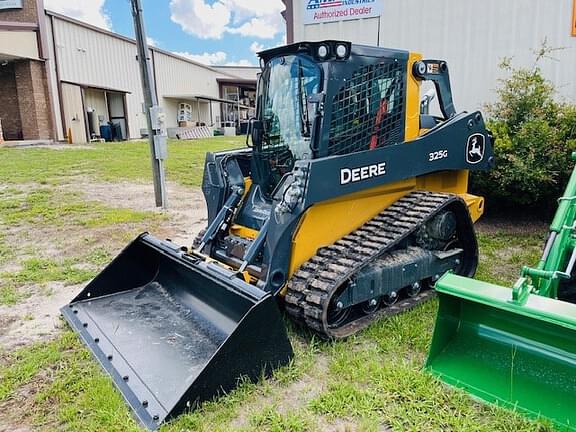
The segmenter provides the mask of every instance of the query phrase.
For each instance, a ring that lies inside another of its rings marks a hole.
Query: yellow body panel
[[[412,74],[413,64],[417,61],[422,60],[422,55],[417,53],[410,53],[407,68],[406,108],[405,127],[405,141],[410,141],[418,137],[420,133],[420,82],[414,78]]]
[[[252,240],[256,238],[258,234],[259,231],[253,229],[242,225],[237,224],[233,224],[230,228],[230,231],[233,235],[245,238],[252,239]]]
[[[242,225],[236,224],[231,224],[230,231],[233,235],[253,240],[258,236],[259,231],[253,229]],[[243,200],[247,196],[250,189],[253,183],[251,177],[244,177],[244,189]]]
[[[407,194],[415,190],[425,190],[458,194],[466,203],[473,221],[477,221],[484,211],[483,198],[466,193],[457,191],[455,187],[441,188],[442,182],[447,180],[449,174],[463,176],[464,171],[460,172],[434,174],[389,184],[314,205],[305,212],[294,235],[292,243],[292,252],[289,270],[289,278],[305,262],[313,256],[319,248],[330,245],[351,232]]]
[[[416,185],[415,178],[385,185],[314,205],[306,211],[301,220],[293,238],[291,260],[289,268],[289,278],[306,261],[316,253],[317,249],[331,244],[351,232],[414,189]]]

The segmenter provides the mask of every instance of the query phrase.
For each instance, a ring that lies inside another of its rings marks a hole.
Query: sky
[[[256,52],[285,43],[285,22],[280,14],[285,8],[281,0],[142,0],[145,20],[146,32],[149,44],[190,58],[205,64],[216,65],[258,65]],[[129,37],[134,37],[133,24],[129,0],[44,0],[46,9],[54,11]]]

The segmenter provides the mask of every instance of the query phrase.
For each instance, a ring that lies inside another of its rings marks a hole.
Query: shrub
[[[561,195],[574,165],[570,158],[571,152],[576,149],[576,106],[555,100],[556,92],[553,84],[544,78],[538,65],[539,61],[547,51],[542,51],[532,69],[524,68],[513,68],[507,59],[500,66],[510,74],[507,78],[500,80],[497,101],[486,106],[488,128],[493,132],[495,139],[496,168],[487,172],[473,172],[471,180],[471,191],[487,197],[488,210],[516,210],[543,213],[554,211],[557,198]]]

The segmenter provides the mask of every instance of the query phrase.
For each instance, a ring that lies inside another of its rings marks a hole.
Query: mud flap
[[[479,398],[505,407],[522,411],[535,418],[544,417],[565,428],[576,430],[576,336],[576,305],[536,295],[530,295],[525,304],[520,305],[512,301],[511,289],[446,273],[436,284],[439,301],[439,308],[432,342],[426,367],[448,384],[461,388]]]
[[[275,368],[288,363],[293,354],[275,298],[268,293],[244,282],[217,264],[194,258],[186,254],[171,242],[163,242],[143,233],[129,245],[68,305],[61,309],[65,318],[109,374],[142,425],[152,430],[183,412],[234,388],[242,377],[255,381],[262,376],[268,376]]]

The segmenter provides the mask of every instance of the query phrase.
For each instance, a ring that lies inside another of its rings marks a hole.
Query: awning
[[[256,88],[256,81],[252,79],[236,78],[231,78],[233,77],[229,78],[217,78],[218,83],[235,85],[238,86],[243,86]]]
[[[175,99],[181,101],[198,101],[215,102],[227,104],[232,105],[236,107],[239,106],[240,108],[251,109],[251,107],[239,104],[235,101],[205,95],[193,94],[188,95],[184,94],[182,95],[165,95],[162,97],[170,99]]]
[[[32,31],[0,31],[0,60],[7,61],[18,59],[26,59],[39,60],[38,45],[36,32]]]

